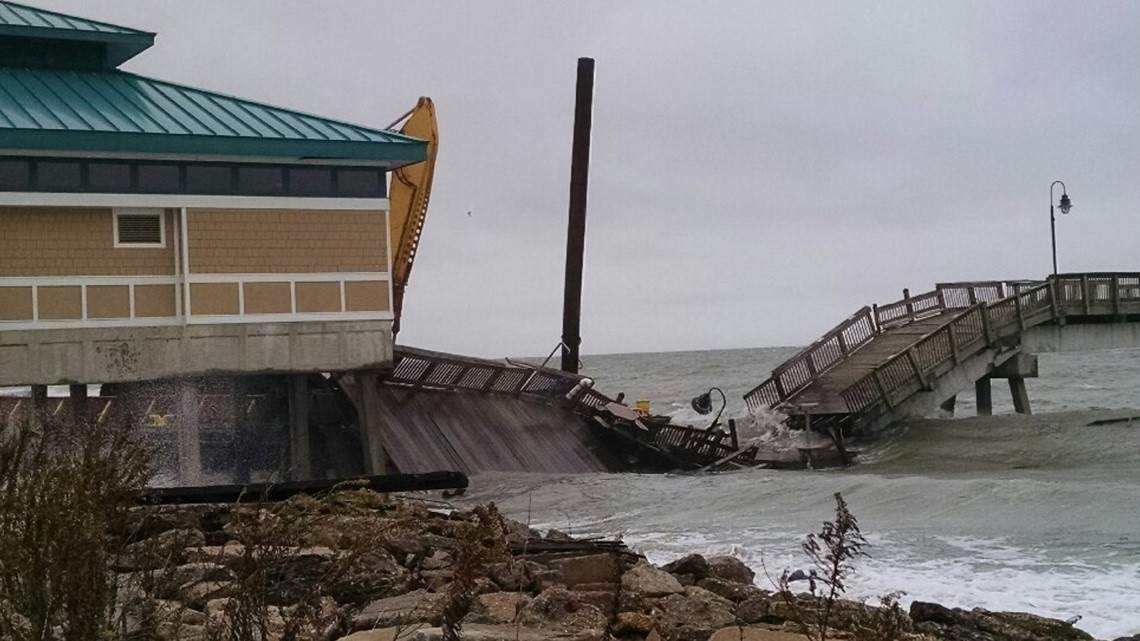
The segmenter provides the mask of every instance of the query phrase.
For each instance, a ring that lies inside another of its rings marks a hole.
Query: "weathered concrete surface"
[[[1101,350],[1106,349],[1140,348],[1140,322],[1123,323],[1067,324],[1062,326],[1056,325],[1043,325],[1027,329],[1022,335],[1022,350],[1028,353],[1040,353]]]
[[[304,322],[288,323],[197,325],[150,327],[25,330],[0,332],[0,386],[39,384],[97,383],[125,382],[212,373],[301,372],[346,370],[390,365],[394,353],[390,320],[372,321]]]

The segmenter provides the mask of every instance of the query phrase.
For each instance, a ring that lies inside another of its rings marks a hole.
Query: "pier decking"
[[[750,409],[773,408],[786,412],[793,424],[857,431],[872,431],[909,416],[922,416],[972,385],[988,400],[989,378],[1009,378],[1018,411],[1029,411],[1022,378],[1036,375],[1012,357],[1026,352],[1023,345],[1042,343],[1036,330],[1086,325],[1110,337],[1112,326],[1130,325],[1124,341],[1113,335],[1110,346],[1140,346],[1140,333],[1132,330],[1140,326],[1140,273],[1089,273],[1060,275],[1041,281],[1020,281],[941,284],[932,291],[913,297],[905,290],[903,299],[889,305],[863,308],[773,371],[772,376],[744,396]]]

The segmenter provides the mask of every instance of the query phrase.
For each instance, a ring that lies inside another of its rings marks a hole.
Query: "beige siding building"
[[[153,34],[1,3],[0,43],[18,55],[0,63],[0,250],[0,385],[127,382],[217,372],[309,372],[376,367],[392,359],[392,234],[386,187],[388,171],[426,158],[425,143],[388,131],[356,126],[125,73],[117,65],[151,46]],[[78,39],[88,47],[70,47]]]

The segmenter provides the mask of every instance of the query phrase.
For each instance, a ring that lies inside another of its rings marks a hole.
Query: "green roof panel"
[[[22,47],[31,54],[21,62],[32,62],[37,66],[69,66],[113,69],[153,45],[156,34],[139,30],[63,14],[4,0],[0,0],[0,48],[10,59],[13,55],[13,47]]]
[[[0,146],[7,151],[20,150],[181,155],[256,156],[260,157],[353,160],[394,167],[426,159],[426,142],[388,131],[363,127],[119,71],[7,68],[0,67]]]

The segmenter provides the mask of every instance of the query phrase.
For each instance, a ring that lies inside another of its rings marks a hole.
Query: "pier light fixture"
[[[1050,187],[1050,218],[1052,249],[1052,256],[1053,276],[1056,277],[1058,273],[1057,263],[1056,240],[1054,205],[1055,200],[1054,195],[1054,187],[1059,184],[1062,189],[1062,193],[1059,204],[1060,209],[1062,214],[1068,214],[1072,207],[1071,201],[1067,193],[1067,189],[1062,181],[1058,180],[1052,183]]]
[[[692,408],[700,415],[707,415],[712,412],[713,407],[712,392],[718,392],[722,401],[722,405],[716,416],[707,429],[711,429],[717,426],[721,415],[727,406],[727,400],[722,390],[717,387],[712,387],[706,392],[692,399],[691,404]]]

